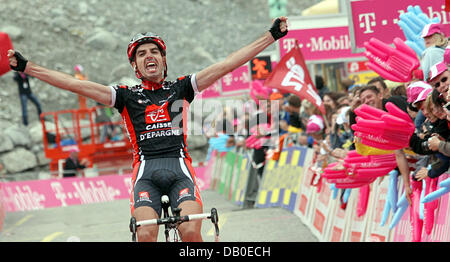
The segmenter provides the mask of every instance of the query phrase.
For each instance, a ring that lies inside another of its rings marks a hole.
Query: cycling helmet
[[[131,40],[129,44],[128,43],[127,53],[129,60],[130,64],[131,63],[135,60],[135,53],[137,49],[138,46],[144,43],[152,43],[156,44],[163,55],[164,56],[166,56],[166,46],[162,38],[159,36],[155,34],[150,32],[145,32],[147,33],[139,33],[134,36]],[[167,64],[165,64],[164,77],[164,79],[167,75]],[[141,79],[140,73],[136,72],[137,77]]]

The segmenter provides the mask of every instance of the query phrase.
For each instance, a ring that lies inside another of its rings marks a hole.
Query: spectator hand
[[[86,166],[88,166],[90,163],[88,159],[84,158],[80,160],[80,164]]]
[[[426,167],[422,167],[415,175],[415,179],[416,177],[417,181],[420,181],[426,178],[427,176],[428,178],[428,169]]]
[[[346,157],[347,153],[348,152],[344,149],[340,148],[335,148],[332,152],[331,154],[332,156],[337,158],[344,159]]]
[[[440,142],[441,141],[438,136],[434,136],[428,139],[428,146],[430,150],[434,151],[438,151]]]

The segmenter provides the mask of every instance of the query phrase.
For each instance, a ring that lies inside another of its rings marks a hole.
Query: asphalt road
[[[129,199],[96,204],[80,205],[23,212],[7,213],[3,230],[0,234],[0,242],[66,242],[70,241],[91,242],[128,242],[132,239],[128,227],[130,215],[129,210]],[[250,209],[242,209],[227,200],[216,192],[207,190],[202,193],[205,213],[213,207],[217,208],[219,214],[220,236],[220,242],[317,242],[317,239],[301,221],[297,216],[286,210],[280,208]],[[204,220],[202,228],[203,241],[214,242],[213,226],[208,220]],[[163,232],[161,226],[159,240],[163,242]]]

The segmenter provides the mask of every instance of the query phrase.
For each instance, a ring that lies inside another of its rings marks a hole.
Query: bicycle
[[[163,195],[161,198],[162,207],[163,211],[163,216],[162,218],[138,221],[133,217],[131,217],[129,227],[132,234],[132,242],[136,242],[136,234],[138,226],[151,225],[160,225],[164,224],[165,228],[164,232],[165,236],[166,242],[181,242],[181,235],[177,227],[184,222],[195,220],[210,219],[213,224],[215,228],[215,242],[219,242],[219,237],[218,214],[216,208],[212,208],[210,213],[195,214],[180,216],[181,208],[171,208],[172,216],[169,216],[170,201],[168,195]]]

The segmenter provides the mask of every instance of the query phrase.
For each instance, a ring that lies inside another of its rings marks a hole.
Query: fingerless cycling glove
[[[274,22],[272,26],[269,31],[272,35],[275,40],[275,41],[285,36],[288,32],[288,30],[287,30],[284,32],[283,33],[280,29],[281,19],[279,18],[277,18]]]
[[[17,62],[17,66],[14,66],[10,65],[11,69],[15,70],[16,71],[24,72],[27,62],[29,61],[25,59],[19,52],[15,51],[14,55],[16,58]]]

